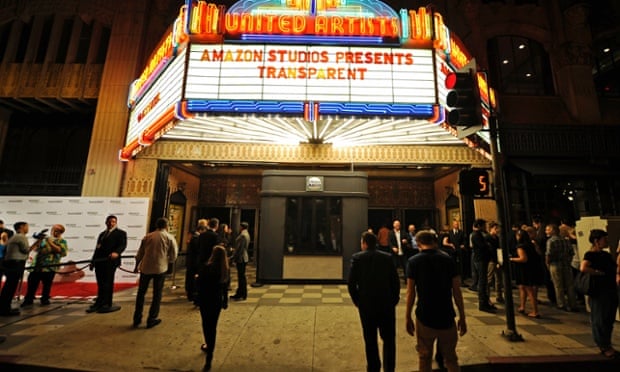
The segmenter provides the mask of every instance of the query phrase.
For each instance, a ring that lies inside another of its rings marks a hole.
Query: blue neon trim
[[[397,116],[406,116],[422,118],[432,117],[434,114],[432,104],[385,104],[363,103],[344,103],[322,102],[319,105],[319,113],[327,115],[374,115]]]
[[[370,44],[385,44],[382,37],[356,37],[324,36],[302,35],[295,36],[293,35],[271,35],[249,34],[241,34],[241,40],[251,42],[279,43],[294,44],[305,44],[303,43],[312,44],[340,44],[344,43],[351,44],[361,44],[365,45]]]
[[[304,102],[300,101],[280,102],[281,101],[221,100],[189,100],[187,103],[187,111],[192,112],[248,113],[281,114],[304,114]],[[386,116],[406,116],[414,118],[428,118],[434,115],[433,104],[389,104],[367,103],[351,103],[319,102],[318,113],[322,115],[375,116],[379,115]],[[309,114],[313,119],[319,119],[314,117],[314,102],[308,102],[309,106]],[[444,121],[441,116],[438,122]]]
[[[242,113],[256,113],[279,114],[299,114],[303,115],[304,111],[304,102],[300,101],[283,102],[277,101],[259,101],[241,100],[237,101],[227,100],[189,100],[187,103],[187,110],[191,112],[219,112]]]

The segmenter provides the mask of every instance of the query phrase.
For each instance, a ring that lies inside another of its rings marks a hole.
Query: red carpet
[[[85,298],[96,297],[97,293],[97,283],[63,282],[56,282],[52,284],[51,297]],[[138,286],[137,283],[115,283],[115,292]],[[27,284],[25,281],[21,287],[21,295],[25,296],[27,289]],[[36,296],[39,296],[41,292],[40,286]]]

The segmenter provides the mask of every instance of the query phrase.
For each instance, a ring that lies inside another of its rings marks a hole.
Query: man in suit
[[[465,278],[465,273],[464,258],[468,255],[465,246],[465,236],[464,232],[460,228],[459,221],[453,219],[452,224],[452,229],[449,231],[448,240],[454,250],[456,263],[457,272],[461,277],[461,279]]]
[[[361,252],[357,252],[352,256],[351,265],[348,281],[348,290],[353,302],[358,309],[363,331],[367,364],[367,371],[381,371],[381,361],[379,355],[377,339],[377,328],[383,341],[383,371],[395,371],[396,340],[395,317],[395,308],[399,301],[400,284],[397,272],[390,255],[377,249],[377,240],[374,234],[367,232],[363,232],[361,240]]]
[[[404,281],[406,282],[406,269],[407,261],[411,254],[409,254],[409,245],[408,234],[401,230],[401,224],[399,220],[394,220],[393,225],[393,230],[391,230],[388,236],[389,244],[391,251],[395,267],[398,268],[402,268]]]
[[[235,264],[237,270],[238,282],[238,287],[235,294],[229,297],[232,299],[238,301],[247,299],[247,281],[245,272],[246,266],[249,260],[248,251],[250,240],[250,236],[247,230],[249,226],[247,222],[241,222],[240,227],[241,231],[235,240],[234,247],[234,252],[231,259]]]
[[[201,233],[198,239],[198,245],[199,249],[198,254],[198,259],[197,266],[198,268],[206,264],[210,257],[213,251],[213,247],[219,243],[219,236],[217,232],[219,225],[219,218],[210,218],[207,224],[207,229],[205,232]]]
[[[95,271],[98,290],[96,302],[87,309],[86,312],[106,313],[120,310],[120,306],[112,304],[115,272],[121,261],[121,255],[127,247],[127,233],[117,227],[117,216],[111,215],[106,218],[106,230],[100,233],[98,237],[96,247],[89,268]]]

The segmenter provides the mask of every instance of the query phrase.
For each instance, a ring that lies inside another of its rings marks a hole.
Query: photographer
[[[38,240],[33,246],[37,253],[34,259],[33,265],[34,269],[28,276],[28,284],[27,293],[21,307],[31,306],[34,300],[36,291],[40,282],[44,283],[40,300],[41,305],[45,306],[50,304],[50,292],[54,277],[59,266],[51,266],[60,264],[62,257],[66,256],[68,250],[66,240],[61,237],[65,230],[64,225],[56,224],[51,229],[51,237],[46,236],[44,232],[34,235]]]
[[[13,225],[16,233],[7,243],[6,252],[4,259],[4,264],[6,281],[0,294],[0,316],[15,316],[20,314],[19,309],[11,309],[11,302],[17,288],[20,278],[22,278],[26,260],[30,251],[41,241],[39,239],[33,246],[29,246],[28,238],[26,236],[29,230],[28,222],[18,222]]]

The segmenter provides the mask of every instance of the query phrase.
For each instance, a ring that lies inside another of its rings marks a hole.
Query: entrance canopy
[[[160,138],[203,141],[290,144],[308,143],[341,146],[404,145],[443,145],[466,144],[489,157],[476,134],[463,139],[456,138],[456,130],[445,123],[446,75],[467,65],[473,59],[443,23],[441,15],[424,8],[397,12],[380,1],[370,0],[255,0],[240,1],[230,8],[202,1],[187,0],[173,26],[156,49],[141,76],[132,85],[129,96],[130,117],[125,147],[120,151],[120,159],[126,161]]]

